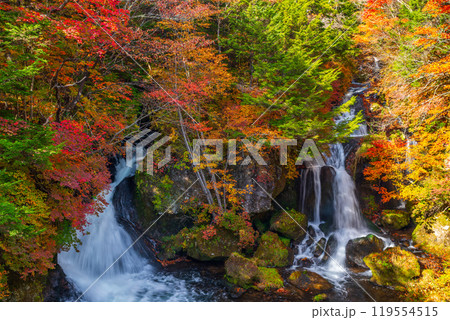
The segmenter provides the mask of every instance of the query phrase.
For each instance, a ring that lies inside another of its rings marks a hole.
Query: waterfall
[[[332,184],[333,212],[332,222],[321,220],[321,205],[323,198],[321,191],[323,186],[320,173],[323,168],[316,167],[304,170],[301,182],[301,202],[300,207],[304,212],[308,212],[305,204],[308,197],[308,186],[312,184],[308,180],[312,178],[312,182],[314,194],[314,205],[312,218],[309,224],[308,236],[298,246],[298,251],[293,268],[303,267],[323,275],[327,278],[338,282],[344,279],[347,272],[345,268],[345,246],[349,240],[366,235],[369,231],[361,215],[354,182],[352,178],[347,172],[345,166],[346,154],[342,143],[329,145],[330,155],[326,160],[326,165],[334,170],[334,175]],[[337,123],[351,120],[356,116],[358,103],[334,120]],[[362,93],[368,88],[359,86],[351,88],[344,98],[343,103],[347,102],[354,96]],[[367,124],[361,124],[350,137],[357,138],[367,134]],[[363,103],[359,101],[359,108]],[[313,175],[309,174],[312,169]],[[324,248],[328,253],[324,253]]]
[[[134,246],[132,238],[122,226],[116,220],[116,209],[112,203],[112,199],[117,186],[125,179],[134,174],[134,169],[126,166],[125,161],[123,160],[118,163],[115,179],[105,197],[109,204],[99,216],[91,216],[87,219],[89,224],[84,233],[77,234],[82,243],[77,249],[71,247],[70,251],[58,253],[58,263],[64,271],[69,281],[73,283],[77,290],[84,294],[80,300],[85,301],[182,301],[213,300],[213,293],[201,287],[201,279],[196,271],[188,272],[175,276],[159,269],[142,256]]]

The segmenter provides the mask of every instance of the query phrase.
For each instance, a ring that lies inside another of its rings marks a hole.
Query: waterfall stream
[[[366,235],[370,232],[361,214],[357,197],[355,183],[345,168],[346,154],[344,147],[341,143],[330,145],[330,155],[326,160],[328,171],[333,173],[332,184],[324,187],[331,188],[332,207],[331,222],[329,216],[325,218],[322,212],[323,202],[321,172],[324,168],[314,167],[304,170],[300,186],[300,207],[303,212],[309,212],[310,218],[307,237],[297,247],[298,252],[296,256],[293,268],[302,267],[320,274],[332,281],[338,286],[348,275],[348,271],[345,267],[345,246],[349,240]],[[352,120],[357,114],[358,101],[345,113],[335,120],[337,122]],[[351,88],[344,98],[343,103],[347,102],[354,96],[362,93],[368,88],[359,86]],[[367,127],[364,123],[350,136],[355,139],[367,135]],[[313,191],[314,201],[308,201],[308,188]],[[313,208],[308,211],[308,203],[313,203]],[[313,188],[308,187],[312,184]]]
[[[166,272],[153,265],[134,248],[132,239],[125,229],[116,220],[116,210],[112,202],[113,196],[117,186],[126,178],[134,175],[134,169],[126,166],[123,159],[117,166],[117,172],[106,198],[109,205],[99,216],[90,216],[88,226],[84,235],[79,232],[78,236],[83,245],[78,246],[78,251],[73,248],[67,252],[61,252],[58,256],[58,262],[64,271],[67,277],[74,285],[80,293],[85,293],[80,300],[85,301],[184,301],[213,300],[214,293],[209,291],[201,286],[203,280],[196,271],[173,275]]]

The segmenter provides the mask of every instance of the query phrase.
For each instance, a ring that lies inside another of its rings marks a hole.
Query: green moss
[[[263,291],[282,288],[284,284],[283,280],[279,273],[277,269],[272,268],[258,267],[259,271],[260,271],[258,279],[259,282],[256,286],[257,289]]]
[[[260,269],[256,266],[255,262],[249,259],[244,257],[237,252],[233,252],[229,258],[225,261],[226,278],[230,283],[246,288],[248,288],[260,279]]]
[[[399,230],[409,225],[410,221],[410,216],[407,212],[399,210],[383,210],[381,215],[381,219],[383,226],[392,230]]]
[[[239,237],[230,231],[222,228],[216,228],[216,234],[211,238],[206,238],[204,235],[204,228],[198,228],[187,236],[185,248],[186,248],[187,255],[197,260],[203,261],[220,260],[225,260],[234,252],[240,251],[239,242]]]
[[[382,252],[378,253],[373,253],[367,256],[363,259],[366,264],[372,271],[372,281],[380,285],[387,285],[396,286],[398,285],[405,286],[415,277],[420,276],[420,267],[417,258],[411,253],[394,246],[393,248],[389,248]]]
[[[291,239],[279,236],[281,237],[279,237],[280,239],[286,247],[289,247],[291,240]]]
[[[304,238],[306,234],[307,222],[307,217],[303,214],[294,210],[290,210],[288,213],[284,211],[277,214],[271,219],[270,226],[270,230],[278,233],[284,237],[295,240],[300,240]]]
[[[313,301],[316,302],[320,302],[324,301],[327,297],[327,295],[325,294],[319,294],[315,296],[314,295]]]
[[[280,267],[287,266],[289,263],[288,258],[289,254],[286,246],[275,233],[269,231],[262,235],[260,240],[259,245],[254,255],[255,260],[259,266],[265,266]]]

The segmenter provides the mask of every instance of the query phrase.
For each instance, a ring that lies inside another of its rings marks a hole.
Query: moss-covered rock
[[[290,210],[288,213],[283,211],[277,214],[271,219],[270,228],[271,231],[274,231],[287,238],[294,240],[301,240],[305,237],[306,233],[307,225],[307,217],[303,214],[294,210]]]
[[[160,250],[157,255],[159,259],[164,260],[171,260],[176,258],[176,256],[182,253],[185,239],[185,233],[189,230],[185,229],[178,234],[163,238],[161,243]]]
[[[355,268],[361,268],[365,269],[369,268],[365,264],[363,259],[371,253],[380,252],[384,249],[384,241],[372,234],[370,234],[365,237],[356,238],[349,241],[346,246],[346,262],[347,266]]]
[[[417,258],[410,252],[402,250],[398,247],[391,247],[393,248],[388,248],[382,252],[378,253],[373,253],[367,256],[363,259],[365,263],[370,269],[372,272],[372,281],[380,285],[405,286],[415,277],[420,276],[420,267]]]
[[[267,267],[267,266],[276,267],[283,267],[289,265],[289,253],[286,245],[282,242],[277,234],[269,231],[262,235],[260,240],[259,245],[254,255],[254,258],[258,266],[262,266]]]
[[[305,270],[300,271],[296,271],[292,272],[288,279],[288,282],[300,289],[304,291],[310,292],[312,294],[317,294],[325,292],[331,290],[333,287],[331,283],[327,280],[321,276],[313,272]]]
[[[400,210],[383,210],[381,214],[381,221],[384,227],[385,227],[391,230],[399,230],[409,225],[410,221],[410,215],[408,212]]]
[[[284,283],[282,278],[279,273],[277,269],[273,268],[271,268],[259,267],[259,271],[258,282],[256,285],[256,289],[261,290],[259,291],[275,290],[283,287]]]
[[[222,261],[227,259],[234,252],[240,252],[239,241],[239,237],[230,231],[222,228],[216,228],[216,235],[209,239],[204,236],[203,230],[199,230],[190,234],[189,235],[186,241],[186,254],[190,257],[200,261]]]
[[[413,233],[412,237],[415,243],[425,250],[431,253],[448,258],[450,258],[450,218],[443,214],[440,214],[423,223],[417,226]]]
[[[248,288],[260,279],[260,275],[261,271],[253,260],[248,259],[244,257],[238,253],[234,252],[225,262],[226,278],[232,283],[241,287]]]

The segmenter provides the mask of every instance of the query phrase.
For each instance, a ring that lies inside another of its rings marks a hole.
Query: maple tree
[[[450,57],[448,42],[450,38],[449,7],[444,1],[411,1],[408,5],[390,1],[369,1],[363,13],[363,23],[356,38],[365,48],[379,56],[385,66],[376,88],[382,93],[381,103],[375,103],[370,107],[377,117],[375,124],[379,130],[387,134],[373,138],[372,146],[366,154],[371,160],[371,166],[365,172],[368,179],[374,181],[384,180],[394,182],[395,190],[379,189],[385,202],[391,199],[403,199],[413,203],[415,216],[419,222],[440,212],[448,212],[450,186],[448,176],[449,133],[448,122],[450,101],[448,95],[450,66],[448,62]]]

